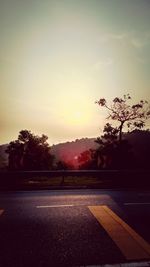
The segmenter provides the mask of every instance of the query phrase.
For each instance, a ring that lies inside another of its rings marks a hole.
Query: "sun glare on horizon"
[[[84,127],[89,123],[90,123],[92,114],[90,110],[88,110],[88,107],[83,103],[79,102],[81,103],[72,102],[72,103],[68,105],[64,105],[64,107],[62,111],[62,117],[64,121],[68,126],[68,127],[72,127],[75,126],[79,128]]]
[[[78,110],[74,111],[70,114],[68,112],[68,117],[66,117],[66,119],[70,125],[74,124],[72,125],[77,124],[79,127],[79,125],[83,125],[83,126],[87,123],[88,119],[88,117],[86,113],[82,111],[76,111]]]

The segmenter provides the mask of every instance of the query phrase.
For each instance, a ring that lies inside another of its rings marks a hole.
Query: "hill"
[[[66,163],[73,168],[78,168],[78,156],[84,151],[86,151],[90,149],[94,149],[99,145],[94,142],[95,138],[84,138],[80,139],[76,139],[75,141],[62,143],[54,145],[51,146],[51,152],[55,157],[57,162],[58,161],[62,161]],[[124,136],[129,142],[131,144],[133,153],[137,163],[137,167],[142,168],[150,168],[149,164],[150,146],[150,131],[145,131],[137,130],[130,133],[125,133]],[[5,152],[6,149],[8,145],[4,144],[5,145],[0,145],[0,168],[2,169],[6,167],[8,163],[8,156]]]
[[[75,141],[62,143],[54,145],[51,146],[51,154],[55,156],[57,162],[58,161],[62,161],[66,163],[74,168],[77,168],[78,166],[78,156],[84,151],[93,148],[93,149],[97,147],[97,144],[93,141],[96,139],[92,138],[84,138],[80,139],[76,139]],[[9,144],[3,144],[5,145],[0,145],[0,169],[1,169],[5,168],[8,164],[8,154],[5,152],[8,145]]]
[[[91,149],[95,149],[98,145],[94,142],[95,138],[83,138],[81,139],[76,139],[75,141],[58,144],[51,147],[51,153],[55,156],[57,160],[61,160],[61,161],[65,162],[71,166],[75,168],[77,168],[79,164],[78,163],[78,156],[84,151]]]

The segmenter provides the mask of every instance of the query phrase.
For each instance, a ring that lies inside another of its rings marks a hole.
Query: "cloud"
[[[101,37],[99,39],[99,41],[104,43],[109,41],[112,40],[119,40],[117,41],[122,40],[126,37],[126,33],[119,33],[113,34],[115,33],[108,33],[101,35]]]
[[[125,33],[119,33],[117,34],[109,34],[109,38],[117,40],[122,40],[128,35]]]
[[[92,69],[97,70],[101,69],[102,68],[111,66],[113,64],[113,60],[110,58],[105,58],[107,59],[100,60],[93,65],[92,68]]]
[[[106,43],[112,41],[112,40],[117,42],[124,42],[133,46],[134,48],[139,49],[143,48],[144,47],[149,44],[150,44],[150,32],[149,31],[141,33],[137,32],[129,32],[111,33],[107,33],[100,36],[99,41],[102,43]]]
[[[150,44],[150,32],[145,32],[145,33],[138,35],[134,35],[136,36],[131,37],[131,43],[134,47],[140,49],[138,48],[142,48],[149,44]]]
[[[143,48],[141,47],[145,46],[145,42],[143,40],[135,38],[131,39],[131,44],[136,48]]]

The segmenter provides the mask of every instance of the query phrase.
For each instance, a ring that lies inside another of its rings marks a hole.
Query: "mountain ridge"
[[[92,149],[96,149],[99,145],[95,142],[96,138],[92,138],[84,137],[86,138],[77,139],[73,141],[64,142],[64,143],[55,144],[50,147],[51,149],[51,154],[55,156],[55,161],[62,161],[76,169],[79,166],[78,157],[81,153],[87,150]],[[132,149],[134,154],[137,159],[137,164],[144,166],[149,165],[150,143],[150,131],[142,130],[137,130],[132,132],[126,133],[124,133],[124,136],[129,142],[132,146]],[[9,144],[3,144],[5,145],[0,145],[0,169],[4,168],[7,166],[8,162],[8,155],[5,151],[8,145]]]

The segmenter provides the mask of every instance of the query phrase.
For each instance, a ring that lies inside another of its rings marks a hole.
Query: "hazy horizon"
[[[1,72],[0,85],[1,99],[0,103],[1,115],[0,145],[16,139],[20,130],[27,129],[38,135],[44,134],[48,135],[50,145],[87,137],[89,138],[98,136],[102,131],[107,112],[95,105],[95,101],[102,97],[110,101],[115,97],[129,93],[135,102],[141,99],[150,100],[150,78],[149,74],[150,64],[150,0],[144,0],[98,0],[61,0],[32,0],[28,1],[12,0],[0,1],[0,29],[1,33],[0,54]]]

